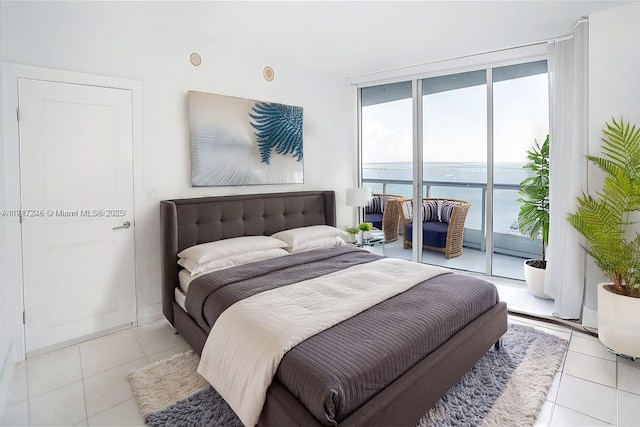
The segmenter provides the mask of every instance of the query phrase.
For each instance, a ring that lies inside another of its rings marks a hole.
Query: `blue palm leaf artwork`
[[[192,185],[196,187],[207,186],[227,186],[304,183],[302,108],[285,105],[204,92],[188,91],[191,150],[191,165]]]
[[[301,162],[303,158],[303,109],[299,107],[274,103],[257,102],[253,107],[249,115],[253,120],[250,125],[255,129],[255,134],[262,163],[270,164],[271,158],[273,152],[280,155],[291,155],[295,158],[297,162]]]

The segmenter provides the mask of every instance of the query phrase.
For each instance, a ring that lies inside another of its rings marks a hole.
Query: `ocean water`
[[[430,188],[430,197],[444,197],[461,199],[469,201],[472,205],[466,220],[466,227],[480,229],[482,221],[482,208],[483,188],[486,184],[487,178],[487,169],[485,163],[425,162],[423,166],[423,181],[428,184],[433,183]],[[412,162],[389,162],[387,163],[371,163],[363,164],[363,172],[364,186],[370,187],[374,193],[382,192],[382,181],[404,181],[397,184],[387,184],[385,192],[411,197],[412,191]],[[520,234],[517,228],[517,220],[520,204],[517,200],[520,196],[516,189],[494,189],[494,232]],[[523,163],[497,163],[494,167],[494,184],[507,184],[519,186],[520,182],[525,178],[531,176],[531,172],[523,169]],[[456,183],[464,186],[447,186],[447,183]],[[373,180],[378,182],[367,182],[367,180]]]

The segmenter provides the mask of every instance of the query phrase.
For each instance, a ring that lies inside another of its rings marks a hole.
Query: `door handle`
[[[132,224],[128,221],[125,221],[122,226],[113,227],[113,230],[124,229],[128,229],[131,225]]]

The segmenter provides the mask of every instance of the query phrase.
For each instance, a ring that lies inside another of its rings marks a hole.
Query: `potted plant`
[[[525,178],[521,183],[519,193],[522,197],[518,199],[521,205],[518,217],[518,228],[521,233],[528,236],[535,241],[540,237],[542,242],[542,259],[529,259],[524,261],[524,273],[528,291],[536,297],[551,299],[544,292],[544,287],[546,267],[545,250],[548,242],[549,226],[549,136],[548,134],[541,147],[536,140],[533,147],[527,151],[528,162],[522,167],[533,172],[533,176]]]
[[[585,237],[588,243],[587,252],[611,282],[598,284],[598,335],[603,344],[617,353],[640,358],[640,234],[637,222],[640,209],[640,130],[621,120],[612,119],[613,124],[607,123],[603,131],[602,148],[603,157],[589,156],[589,160],[605,172],[605,176],[602,188],[594,197],[584,193],[577,199],[577,210],[567,217],[570,224]]]
[[[359,227],[347,226],[343,229],[348,235],[348,242],[351,243],[355,243],[356,239],[356,236],[360,231]]]
[[[368,222],[362,222],[358,225],[358,229],[362,232],[362,238],[361,242],[366,242],[368,239],[368,235],[369,231],[373,230],[373,226],[372,223]]]

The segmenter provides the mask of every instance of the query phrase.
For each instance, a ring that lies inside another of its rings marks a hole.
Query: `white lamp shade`
[[[367,205],[372,196],[371,190],[370,188],[362,187],[363,188],[347,189],[346,195],[346,205],[351,206],[363,207]]]

